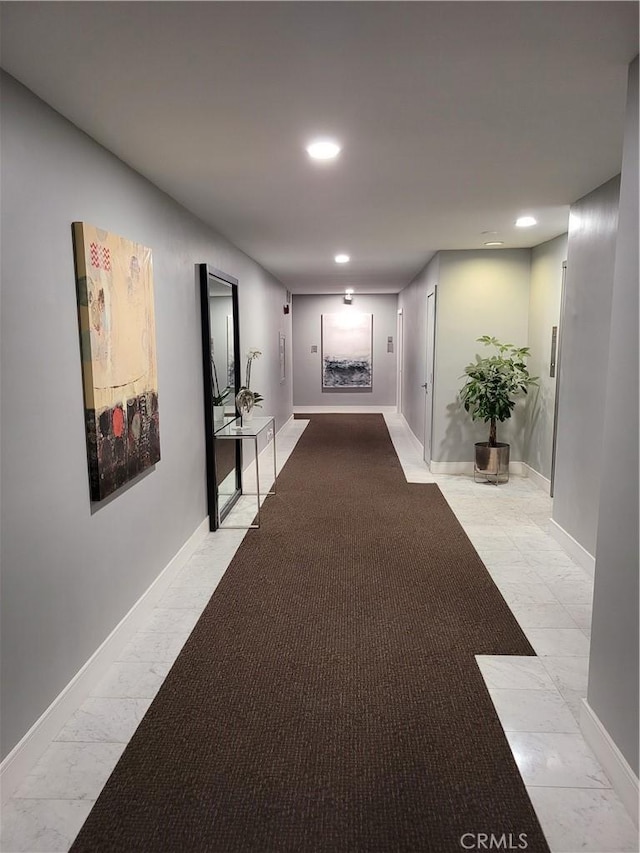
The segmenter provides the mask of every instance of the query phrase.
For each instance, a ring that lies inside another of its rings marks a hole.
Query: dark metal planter
[[[497,442],[496,446],[491,447],[488,442],[477,442],[475,446],[474,480],[476,481],[479,474],[486,481],[492,482],[496,485],[509,481],[509,474],[510,444]]]

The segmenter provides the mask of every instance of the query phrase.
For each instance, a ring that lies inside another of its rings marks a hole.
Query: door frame
[[[436,349],[437,327],[437,299],[438,285],[435,283],[427,289],[425,301],[425,335],[426,341],[424,367],[425,381],[422,386],[424,390],[424,407],[423,460],[431,470],[431,461],[433,438],[433,408],[436,374]],[[429,326],[429,298],[433,298],[433,312],[431,336]],[[427,405],[430,395],[431,403],[430,410],[427,414]],[[431,369],[431,376],[428,375],[429,365]],[[432,357],[429,359],[429,350]],[[429,439],[427,443],[427,434]]]
[[[566,294],[567,261],[565,259],[562,264],[561,296],[560,307],[560,313],[556,346],[556,360],[555,393],[553,424],[552,451],[551,458],[550,489],[550,497],[554,496],[554,488],[556,468],[557,439],[558,425],[558,415],[560,395],[562,338],[564,321]]]
[[[396,339],[397,343],[396,364],[396,383],[397,387],[396,400],[396,409],[398,414],[402,414],[403,386],[403,370],[404,348],[403,308],[397,309],[397,318]]]

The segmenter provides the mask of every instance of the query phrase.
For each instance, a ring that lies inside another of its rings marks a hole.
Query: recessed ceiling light
[[[537,224],[537,220],[532,216],[522,216],[517,219],[515,225],[518,227],[529,227],[533,226]]]
[[[346,254],[337,254],[334,259],[336,263],[341,264],[348,263],[350,260],[350,256]]]
[[[484,245],[488,247],[496,247],[504,245],[504,241],[487,241],[489,242],[484,242]]]
[[[332,139],[318,139],[309,144],[306,149],[310,157],[317,160],[330,160],[335,158],[340,153],[341,149],[340,145]]]

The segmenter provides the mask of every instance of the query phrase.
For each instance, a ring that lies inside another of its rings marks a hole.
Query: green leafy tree
[[[476,361],[469,364],[465,369],[467,380],[460,393],[465,410],[471,414],[473,420],[482,420],[490,423],[489,446],[496,447],[497,420],[502,422],[510,418],[516,403],[515,399],[520,393],[527,394],[527,387],[538,383],[538,377],[530,377],[525,360],[530,355],[529,347],[517,347],[511,344],[502,343],[495,337],[484,335],[476,341],[495,348],[498,353],[482,358],[476,355]]]

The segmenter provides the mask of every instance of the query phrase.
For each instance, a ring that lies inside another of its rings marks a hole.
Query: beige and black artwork
[[[160,459],[158,400],[152,263],[151,249],[86,223],[76,222],[73,226],[78,306],[83,374],[87,446],[91,499],[99,502]]]

